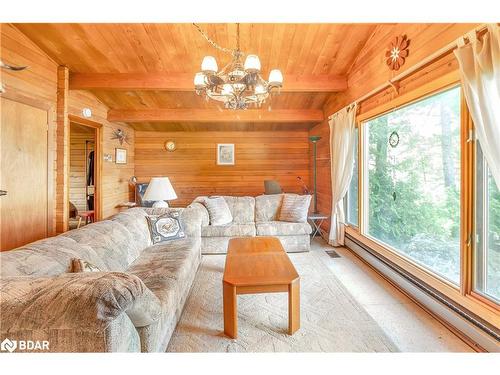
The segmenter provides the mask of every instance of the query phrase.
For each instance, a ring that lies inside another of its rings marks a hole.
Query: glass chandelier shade
[[[242,53],[238,50],[234,50],[232,61],[221,70],[217,72],[217,62],[213,56],[205,56],[202,62],[201,71],[195,74],[194,81],[195,90],[197,94],[213,100],[223,102],[225,107],[229,109],[246,109],[252,106],[259,108],[273,92],[279,93],[283,83],[283,76],[280,70],[276,69],[271,70],[268,82],[260,75],[261,67],[260,58],[256,55],[247,55],[244,64],[241,59]]]

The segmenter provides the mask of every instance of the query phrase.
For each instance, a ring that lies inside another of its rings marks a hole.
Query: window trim
[[[460,237],[460,285],[456,285],[403,256],[383,244],[377,242],[365,235],[366,221],[364,198],[367,168],[365,168],[366,138],[363,123],[373,118],[387,113],[397,108],[409,105],[441,92],[460,85],[460,77],[458,69],[396,97],[388,102],[357,115],[356,122],[358,129],[358,156],[359,160],[358,197],[358,227],[348,226],[345,231],[350,235],[400,266],[476,314],[491,323],[500,326],[500,320],[498,313],[500,306],[472,291],[472,246],[468,242],[469,234],[473,232],[474,186],[472,182],[474,175],[474,142],[467,142],[469,131],[473,126],[463,94],[462,93],[460,142],[461,148]]]
[[[345,196],[344,203],[344,207],[346,222],[346,226],[359,230],[360,224],[361,213],[360,212],[360,194],[359,187],[361,186],[360,181],[360,154],[361,156],[360,149],[361,149],[360,144],[362,136],[361,135],[361,129],[358,123],[356,121],[355,125],[357,136],[358,148],[357,146],[358,174],[358,189],[357,196],[358,210],[357,214],[358,218],[357,225],[348,221],[349,206],[348,205],[348,192]]]

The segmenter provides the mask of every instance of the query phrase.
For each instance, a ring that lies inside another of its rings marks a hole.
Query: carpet
[[[287,335],[288,321],[288,301],[286,293],[238,295],[238,338],[234,340],[226,337],[223,332],[222,283],[225,255],[204,255],[192,289],[179,322],[167,349],[168,352],[395,352],[397,348],[370,316],[354,299],[323,262],[315,252],[288,254],[301,278],[301,328],[292,336]]]

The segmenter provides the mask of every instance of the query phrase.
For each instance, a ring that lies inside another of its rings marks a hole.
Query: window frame
[[[346,225],[354,229],[355,230],[359,231],[361,214],[360,211],[360,201],[361,195],[359,190],[361,185],[360,182],[360,175],[361,177],[360,170],[361,170],[360,165],[360,160],[361,155],[360,151],[361,133],[361,129],[357,121],[355,125],[356,130],[357,152],[356,154],[358,166],[358,172],[357,170],[358,177],[358,181],[357,202],[358,206],[357,219],[357,224],[352,223],[348,220],[349,216],[349,204],[348,206],[349,198],[349,188],[347,194],[345,195],[344,204],[344,209],[346,221]]]
[[[498,314],[500,306],[474,291],[472,279],[473,265],[472,259],[473,253],[473,243],[471,237],[474,232],[475,212],[474,202],[475,142],[469,142],[470,133],[473,129],[473,124],[461,88],[460,123],[460,144],[461,148],[460,165],[461,169],[460,178],[460,281],[458,286],[401,254],[389,246],[371,238],[366,235],[367,224],[366,220],[365,187],[368,170],[366,162],[368,142],[363,124],[371,119],[388,113],[400,107],[406,106],[460,85],[460,76],[458,70],[453,71],[403,94],[399,94],[387,102],[357,115],[356,122],[358,129],[358,156],[359,160],[358,197],[358,227],[346,227],[346,233],[409,272],[419,279],[478,315],[487,321],[499,323]]]

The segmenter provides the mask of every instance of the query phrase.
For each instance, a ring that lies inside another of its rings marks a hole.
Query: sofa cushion
[[[152,240],[154,244],[166,241],[176,240],[182,238],[186,237],[180,218],[180,213],[177,211],[171,211],[162,215],[151,215],[146,217],[148,224]]]
[[[201,232],[203,237],[222,237],[245,236],[255,236],[256,232],[255,223],[242,224],[238,224],[232,223],[231,224],[218,226],[203,226]]]
[[[255,221],[255,198],[247,196],[240,197],[232,196],[223,196],[228,206],[233,218],[232,223],[250,223]],[[193,203],[201,203],[208,197],[200,196],[195,199]]]
[[[278,220],[279,211],[282,203],[283,198],[283,194],[275,194],[271,195],[263,195],[255,197],[255,222],[266,222]]]
[[[190,287],[185,281],[188,279],[193,265],[199,261],[200,253],[200,238],[184,238],[179,240],[160,243],[152,246],[144,250],[139,258],[128,268],[126,272],[135,275],[140,278],[149,289],[157,296],[161,303],[163,311],[168,311],[175,308],[179,296],[182,288]]]
[[[209,214],[210,220],[210,225],[223,225],[231,223],[233,220],[233,218],[226,201],[223,197],[208,197],[203,200],[203,203],[207,210]]]
[[[124,226],[117,221],[105,220],[84,226],[83,228],[72,230],[61,235],[72,239],[81,244],[87,245],[94,249],[100,258],[104,266],[99,265],[92,259],[84,259],[91,262],[104,271],[124,271],[139,255],[142,249],[132,233]]]
[[[309,235],[312,231],[312,229],[308,222],[300,223],[296,223],[277,221],[273,221],[269,222],[265,222],[257,223],[256,226],[257,236],[284,236]]]
[[[87,260],[101,269],[106,269],[106,265],[99,254],[94,249],[87,245],[78,243],[73,239],[62,236],[58,236],[37,241],[13,250],[0,253],[0,277],[17,276],[55,276],[60,275],[69,271],[72,258],[81,258]]]
[[[279,221],[284,221],[289,222],[300,223],[307,222],[307,218],[310,204],[311,200],[311,195],[305,195],[285,194],[283,198],[282,205],[280,211],[279,217]]]

